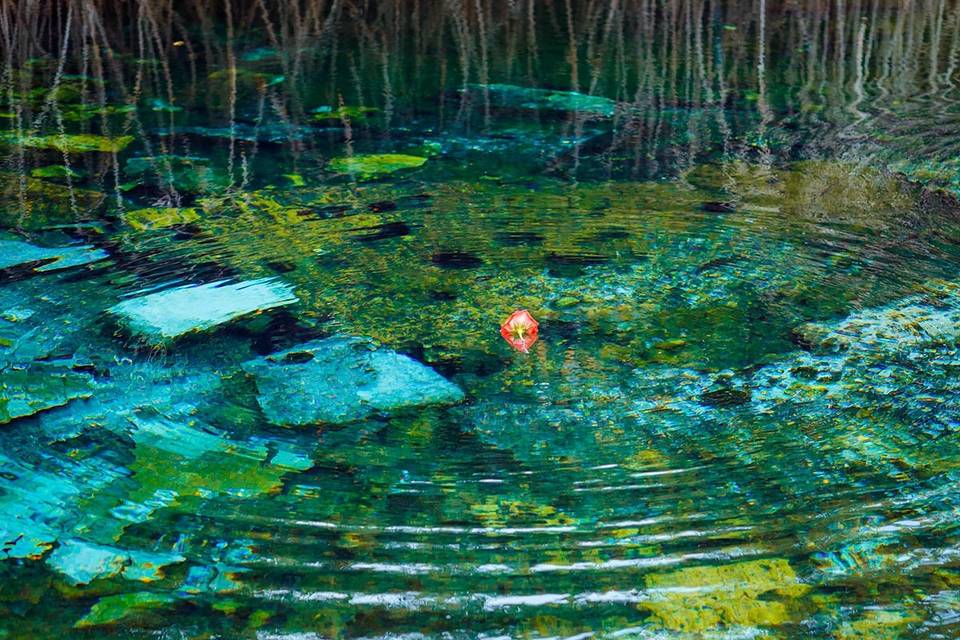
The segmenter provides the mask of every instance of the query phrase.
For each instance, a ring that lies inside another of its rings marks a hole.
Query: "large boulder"
[[[297,426],[319,424],[343,424],[360,420],[379,414],[387,414],[407,408],[429,405],[453,404],[462,400],[465,395],[460,388],[428,367],[408,357],[378,346],[370,339],[344,336],[338,336],[306,343],[291,349],[247,362],[242,368],[254,378],[259,392],[258,401],[267,419],[272,423],[285,426]]]

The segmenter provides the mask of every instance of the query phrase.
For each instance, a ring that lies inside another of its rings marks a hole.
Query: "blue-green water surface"
[[[471,638],[960,638],[960,135],[956,91],[960,12],[952,3],[717,3],[708,1],[540,3],[307,3],[264,16],[257,7],[155,20],[144,1],[115,32],[72,22],[61,45],[9,56],[3,80],[0,188],[0,638],[448,639]],[[524,354],[500,337],[500,323],[519,308],[539,320],[539,340]]]

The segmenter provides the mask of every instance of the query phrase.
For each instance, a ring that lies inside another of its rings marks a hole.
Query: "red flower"
[[[538,339],[538,323],[527,310],[517,310],[501,325],[500,332],[503,338],[513,347],[521,352],[528,353],[529,349]]]

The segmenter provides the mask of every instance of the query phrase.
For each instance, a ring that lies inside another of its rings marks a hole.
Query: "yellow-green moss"
[[[649,574],[646,578],[646,588],[652,592],[652,599],[640,605],[652,613],[652,621],[659,626],[671,630],[692,633],[700,633],[721,626],[735,625],[750,626],[777,626],[796,620],[795,603],[790,602],[806,593],[810,588],[801,583],[789,563],[783,559],[764,559],[717,566],[701,566],[685,568],[666,573]]]

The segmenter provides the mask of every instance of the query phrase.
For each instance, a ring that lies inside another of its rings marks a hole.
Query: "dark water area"
[[[939,1],[723,2],[700,0],[277,1],[0,1],[0,638],[252,638],[256,640],[526,638],[960,638],[960,137],[960,4]],[[539,322],[538,340],[516,350],[500,335],[501,322],[523,308]]]

